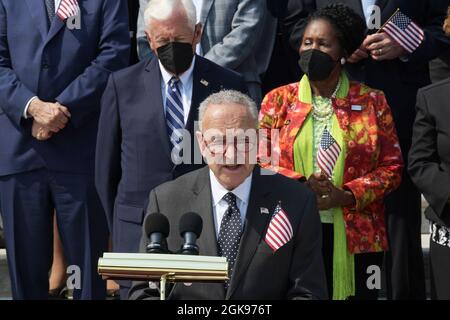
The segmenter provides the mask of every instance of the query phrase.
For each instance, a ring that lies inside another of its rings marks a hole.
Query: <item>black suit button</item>
[[[42,65],[42,69],[49,69],[50,67],[48,63],[43,63]]]

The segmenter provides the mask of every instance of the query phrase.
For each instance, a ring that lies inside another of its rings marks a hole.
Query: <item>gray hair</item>
[[[255,128],[257,127],[258,121],[258,111],[255,102],[247,95],[235,90],[223,90],[219,92],[212,94],[201,103],[199,109],[199,117],[198,122],[200,131],[202,131],[202,125],[203,119],[208,107],[211,105],[216,105],[235,104],[245,106],[248,112],[255,121]]]
[[[169,19],[175,9],[179,8],[180,4],[183,9],[185,9],[187,18],[191,27],[194,29],[197,22],[196,8],[192,0],[150,0],[145,9],[144,14],[144,22],[147,27],[151,19],[162,21]]]

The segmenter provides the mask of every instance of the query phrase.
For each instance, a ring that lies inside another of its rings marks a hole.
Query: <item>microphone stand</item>
[[[171,278],[176,274],[172,273],[167,273],[160,276],[160,300],[166,300],[166,286],[167,280],[171,281]]]

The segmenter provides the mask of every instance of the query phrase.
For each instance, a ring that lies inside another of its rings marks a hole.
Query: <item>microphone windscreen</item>
[[[162,233],[164,237],[168,237],[170,231],[170,227],[169,222],[166,216],[160,213],[152,213],[148,215],[147,215],[144,222],[144,229],[147,236],[155,232]]]
[[[183,215],[180,219],[179,228],[180,234],[183,238],[184,233],[187,232],[192,232],[196,234],[197,238],[199,238],[202,231],[203,226],[203,222],[201,217],[196,213],[192,212],[188,212]]]

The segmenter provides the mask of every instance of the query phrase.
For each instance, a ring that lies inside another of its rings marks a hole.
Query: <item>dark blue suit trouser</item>
[[[48,294],[48,276],[52,261],[53,249],[53,238],[52,217],[55,210],[67,265],[72,267],[68,270],[77,270],[81,271],[68,273],[70,282],[74,287],[74,299],[105,299],[105,283],[97,273],[97,265],[98,259],[108,248],[108,229],[105,215],[96,192],[93,176],[52,172],[46,169],[40,169],[32,171],[0,177],[0,212],[2,213],[13,297],[15,299],[46,299]]]

